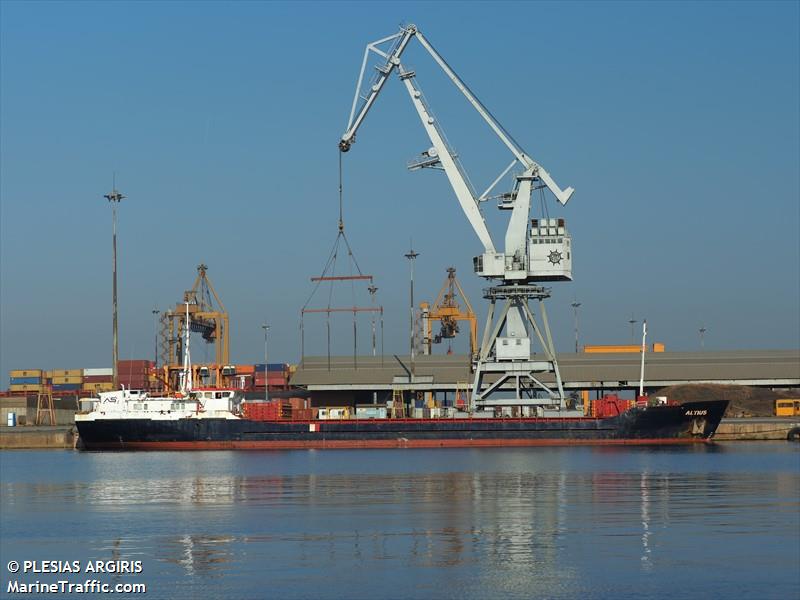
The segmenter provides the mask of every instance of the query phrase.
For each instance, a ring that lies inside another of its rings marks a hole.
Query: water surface
[[[800,444],[780,443],[734,443],[665,448],[578,447],[574,448],[358,450],[227,452],[82,453],[66,451],[17,451],[0,453],[0,545],[3,597],[7,597],[8,560],[142,560],[143,573],[133,576],[104,575],[103,582],[146,582],[148,598],[645,598],[799,598],[800,590]],[[18,580],[51,582],[70,577],[31,573]]]

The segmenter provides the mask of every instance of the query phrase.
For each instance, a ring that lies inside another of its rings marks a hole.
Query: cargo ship
[[[613,416],[599,417],[536,417],[532,418],[470,416],[465,418],[319,418],[315,408],[282,416],[279,401],[273,403],[245,401],[241,391],[222,389],[198,389],[184,395],[149,397],[147,393],[128,390],[101,393],[92,410],[75,416],[81,446],[87,450],[167,450],[341,448],[413,448],[615,444],[655,445],[706,442],[711,440],[727,407],[726,399],[675,404],[635,405]]]
[[[664,398],[650,401],[641,394],[635,406],[614,396],[601,399],[596,416],[515,417],[459,412],[447,417],[407,418],[389,418],[375,407],[360,418],[350,418],[349,409],[338,409],[334,412],[307,408],[284,410],[283,401],[246,401],[241,390],[220,388],[193,388],[188,328],[184,342],[184,368],[181,378],[181,391],[171,395],[151,395],[146,391],[124,389],[99,393],[89,412],[75,415],[80,447],[87,450],[191,450],[236,449],[414,448],[516,446],[591,444],[670,444],[706,442],[712,438],[729,403],[724,400],[671,404]]]

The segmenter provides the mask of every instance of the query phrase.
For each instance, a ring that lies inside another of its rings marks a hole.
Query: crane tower
[[[483,295],[490,303],[479,350],[473,360],[474,376],[469,408],[493,405],[531,405],[565,408],[565,398],[544,302],[551,292],[541,283],[572,280],[572,242],[563,218],[529,218],[533,193],[547,190],[564,206],[575,191],[570,187],[561,189],[546,170],[525,152],[479,100],[415,25],[406,25],[394,34],[368,44],[365,50],[347,127],[339,142],[340,152],[348,152],[356,140],[356,134],[390,76],[396,72],[407,91],[431,144],[409,168],[413,170],[433,168],[444,172],[466,217],[483,246],[483,251],[472,259],[475,273],[491,282]],[[462,164],[448,143],[442,127],[431,111],[416,79],[416,73],[403,65],[401,58],[413,38],[418,41],[511,153],[513,159],[481,195],[473,189]],[[483,217],[481,203],[496,198],[500,210],[510,213],[502,249],[497,249]],[[492,196],[493,189],[508,175],[513,180],[510,192]],[[369,61],[374,56],[378,57],[374,73],[367,85],[363,86]],[[554,384],[543,380],[542,374],[551,374]]]

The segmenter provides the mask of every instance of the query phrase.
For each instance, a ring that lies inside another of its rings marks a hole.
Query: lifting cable
[[[305,330],[304,321],[306,312],[326,312],[326,335],[328,362],[329,370],[331,365],[331,313],[343,309],[333,307],[334,283],[338,280],[349,280],[351,295],[351,304],[353,316],[353,348],[354,366],[357,359],[358,345],[357,311],[356,302],[356,280],[368,278],[372,280],[372,276],[365,276],[361,270],[345,233],[343,213],[343,163],[342,152],[338,150],[338,195],[339,211],[337,227],[338,231],[329,255],[320,276],[312,278],[314,285],[301,310],[300,327],[301,361],[305,354],[304,342]],[[327,305],[322,309],[309,309],[309,305],[323,282],[328,282]],[[347,269],[341,268],[342,276],[337,276],[337,262],[340,250],[346,250],[348,263]],[[381,321],[381,337],[383,337],[383,321]],[[344,248],[339,247],[343,242]],[[383,347],[383,339],[380,340]]]

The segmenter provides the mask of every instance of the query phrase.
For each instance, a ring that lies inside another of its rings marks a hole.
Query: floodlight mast
[[[409,169],[436,168],[444,171],[469,222],[484,247],[483,254],[473,259],[476,274],[487,279],[499,281],[499,285],[488,289],[485,296],[491,303],[482,347],[477,360],[471,407],[477,402],[488,405],[487,396],[514,381],[518,396],[516,404],[554,404],[550,402],[523,402],[519,397],[523,391],[532,399],[534,386],[547,392],[551,400],[558,399],[563,407],[564,395],[542,299],[549,297],[549,290],[533,284],[544,281],[571,280],[571,241],[562,219],[529,220],[531,193],[546,186],[562,206],[568,202],[574,191],[570,186],[562,190],[548,173],[521,148],[414,25],[402,26],[399,32],[368,44],[365,51],[347,127],[339,142],[340,152],[347,152],[355,142],[357,133],[392,72],[396,70],[409,95],[432,145]],[[441,127],[429,109],[417,82],[415,72],[403,68],[401,58],[413,37],[419,42],[512,154],[514,159],[480,197],[474,192],[457,157],[447,143]],[[493,189],[517,165],[523,171],[515,177],[514,190],[504,198],[498,208],[511,211],[505,237],[505,252],[497,251],[480,209],[480,202],[486,200]],[[360,94],[371,51],[386,60],[379,66],[366,94]],[[531,359],[529,329],[535,333],[543,348],[545,361]],[[539,328],[528,306],[529,299],[539,299],[544,328]],[[558,391],[551,390],[532,373],[554,372]],[[500,373],[500,379],[481,393],[483,371]],[[499,313],[497,327],[491,328],[495,302],[499,299],[506,303]],[[515,348],[509,353],[509,339]],[[381,49],[384,44],[391,44],[387,50]],[[505,337],[499,335],[505,326]]]

